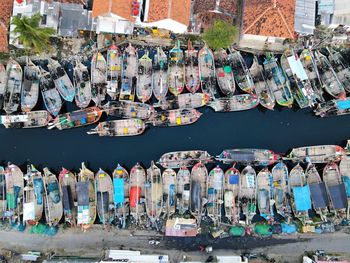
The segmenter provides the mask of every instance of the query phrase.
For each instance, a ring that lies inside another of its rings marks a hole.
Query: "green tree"
[[[20,17],[16,16],[12,18],[11,24],[16,26],[13,32],[17,35],[15,39],[22,43],[24,47],[28,52],[32,50],[36,53],[41,53],[44,51],[49,49],[50,44],[49,40],[51,36],[57,32],[52,28],[40,28],[41,16],[39,12],[30,17],[26,16]]]
[[[220,20],[216,20],[213,25],[213,26],[209,28],[204,32],[202,37],[204,41],[208,44],[209,47],[215,50],[217,50],[223,48],[227,48],[232,45],[235,40],[236,34],[237,34],[237,30],[235,26],[227,22]]]

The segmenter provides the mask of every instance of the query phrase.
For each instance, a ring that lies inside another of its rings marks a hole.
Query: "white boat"
[[[28,112],[32,110],[37,103],[39,95],[40,72],[40,70],[28,57],[26,66],[24,68],[23,84],[22,88],[21,97],[21,110],[24,112]]]
[[[80,108],[84,108],[88,107],[91,101],[92,97],[91,88],[91,84],[89,72],[86,66],[80,61],[76,61],[76,66],[74,67],[74,71],[73,73],[74,77],[75,97],[75,101],[76,105]]]
[[[119,49],[116,45],[111,45],[107,51],[107,93],[113,100],[117,99],[117,98],[119,94],[119,85],[121,77],[121,70],[122,66],[121,53]]]
[[[4,98],[4,109],[7,114],[11,114],[17,110],[20,104],[21,91],[22,85],[22,69],[20,65],[13,59],[10,59],[6,67],[7,75],[7,83]]]

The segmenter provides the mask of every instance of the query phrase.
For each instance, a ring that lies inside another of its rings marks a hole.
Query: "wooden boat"
[[[113,172],[113,177],[114,199],[114,205],[116,220],[118,220],[119,221],[122,228],[125,228],[126,218],[129,213],[129,174],[126,169],[119,164],[118,164],[116,168]]]
[[[199,90],[200,86],[199,68],[198,63],[198,51],[193,48],[190,40],[188,40],[188,48],[185,52],[185,84],[186,88],[189,92],[193,94],[197,92]]]
[[[153,113],[154,109],[151,105],[143,103],[128,101],[110,101],[104,108],[108,114],[108,115],[117,117],[122,118],[136,118],[144,120],[151,118]]]
[[[230,97],[234,95],[236,87],[235,86],[235,82],[234,77],[230,63],[228,59],[228,54],[227,56],[226,50],[222,49],[220,50],[219,50],[214,53],[215,61],[215,72],[218,85],[222,93],[227,96]]]
[[[194,165],[198,162],[205,164],[211,161],[212,157],[207,153],[209,152],[198,150],[194,150],[190,151],[185,151],[171,152],[163,154],[160,158],[157,163],[164,167],[165,168],[170,168],[174,169],[184,167],[189,167]]]
[[[214,56],[212,52],[206,44],[199,52],[198,55],[199,73],[202,91],[206,94],[212,99],[219,97],[219,95],[216,86],[215,64],[214,60]]]
[[[138,71],[138,57],[136,49],[129,43],[129,46],[124,50],[123,55],[122,71],[121,86],[119,100],[134,101],[136,85],[137,85]]]
[[[176,96],[182,93],[184,89],[185,83],[185,69],[183,52],[180,46],[179,41],[176,46],[169,51],[168,70],[168,88],[171,93]]]
[[[62,106],[62,101],[58,91],[51,77],[50,73],[41,68],[40,69],[41,73],[40,74],[40,83],[39,85],[43,99],[45,106],[47,110],[51,115],[56,116],[58,115]]]
[[[178,126],[187,125],[195,123],[200,117],[203,114],[201,113],[195,109],[179,109],[177,110],[159,111],[155,113],[151,119],[148,121],[154,126],[167,127]]]
[[[165,99],[168,91],[168,74],[167,76],[168,66],[167,57],[162,48],[158,47],[157,48],[157,52],[154,58],[153,71],[152,79],[153,87],[153,94],[159,102]]]
[[[75,111],[66,113],[59,115],[54,119],[48,123],[48,129],[57,128],[60,130],[62,130],[74,128],[81,127],[89,125],[96,123],[100,119],[103,112],[103,111],[98,108],[97,106],[86,108]]]
[[[152,59],[149,58],[148,52],[144,52],[146,53],[139,59],[138,70],[138,76],[136,89],[136,93],[137,97],[140,101],[144,103],[151,99],[152,95],[152,88],[153,90],[152,83]]]
[[[159,107],[163,110],[184,109],[192,109],[202,107],[208,104],[210,98],[207,94],[199,93],[183,93],[185,94],[180,94],[177,96],[172,97],[158,102],[157,104],[153,104],[154,107]]]
[[[27,59],[27,63],[25,67],[24,66],[23,82],[21,96],[21,110],[24,112],[28,112],[32,110],[37,103],[39,95],[40,72],[40,70],[28,57]]]
[[[90,228],[94,223],[96,219],[96,199],[95,182],[94,173],[85,166],[84,161],[78,175],[78,180],[76,184],[77,198],[77,223],[84,231]]]
[[[107,93],[113,100],[118,98],[119,92],[119,85],[121,77],[121,72],[122,64],[121,53],[119,49],[116,45],[111,45],[107,51]]]
[[[50,226],[57,226],[62,218],[63,212],[63,206],[62,195],[60,190],[60,186],[56,177],[56,175],[52,174],[46,166],[43,170],[44,174],[43,178],[44,184],[44,189],[45,193],[44,198],[45,218],[46,223]]]
[[[287,196],[288,190],[288,174],[289,174],[287,166],[281,161],[280,161],[273,167],[271,172],[272,174],[272,200],[278,213],[287,219],[290,217],[291,212]]]
[[[73,75],[75,91],[75,101],[76,105],[80,108],[84,108],[88,107],[90,103],[92,98],[91,87],[91,82],[89,72],[87,68],[81,61],[77,60],[74,68]]]
[[[267,220],[269,220],[273,219],[273,211],[271,207],[272,189],[272,175],[268,168],[264,168],[258,173],[257,178],[257,200],[259,211],[261,216]]]
[[[25,181],[26,181],[26,185],[23,190],[23,221],[31,225],[36,225],[40,220],[42,216],[44,204],[44,182],[41,173],[32,165],[28,165],[27,169],[27,173],[24,177]]]
[[[211,170],[208,177],[207,182],[207,202],[206,206],[207,210],[207,216],[211,218],[215,225],[219,223],[221,220],[221,215],[223,199],[224,185],[223,183],[224,179],[224,173],[222,169],[218,166],[217,166]]]
[[[213,108],[215,112],[229,112],[247,110],[252,109],[258,106],[259,102],[257,95],[253,94],[241,94],[226,98],[221,98],[213,100],[207,104],[212,108]]]
[[[328,194],[329,200],[329,208],[331,212],[335,214],[335,216],[338,220],[342,220],[346,218],[347,214],[348,204],[346,190],[344,182],[342,180],[338,165],[332,161],[326,165],[323,171],[323,179],[325,183]]]
[[[190,195],[190,211],[192,215],[196,218],[198,226],[200,224],[202,216],[205,212],[204,207],[206,205],[207,193],[207,183],[208,173],[207,169],[203,163],[199,162],[192,168],[191,174]]]
[[[342,57],[341,53],[327,47],[328,55],[328,59],[339,80],[342,84],[345,90],[349,92],[350,92],[350,68],[346,66],[343,62],[344,58]]]
[[[20,65],[13,59],[11,58],[8,62],[7,67],[6,65],[7,78],[7,82],[5,91],[4,96],[4,104],[3,108],[7,114],[11,114],[17,110],[20,104],[21,93],[22,85],[22,69]]]
[[[285,73],[281,67],[278,63],[276,57],[271,53],[267,53],[264,62],[264,68],[265,78],[269,86],[273,93],[277,103],[282,106],[292,107],[293,102],[293,96],[290,87],[290,83]]]
[[[152,162],[150,168],[147,169],[147,175],[146,182],[144,187],[145,191],[145,206],[147,215],[153,225],[159,218],[162,212],[163,204],[163,190],[161,172],[159,168],[155,165],[153,161]]]
[[[124,120],[116,120],[112,121],[100,122],[97,127],[94,128],[87,132],[89,134],[97,134],[100,136],[134,136],[142,134],[145,130],[146,127],[145,122],[139,119],[126,119]]]
[[[61,192],[63,207],[63,214],[65,222],[72,226],[76,226],[77,208],[77,199],[76,182],[76,178],[74,174],[68,170],[64,168],[63,167],[59,175],[59,181]]]
[[[253,149],[248,148],[244,149],[228,149],[224,150],[221,154],[216,157],[216,160],[222,161],[224,163],[228,164],[235,163],[248,164],[256,166],[266,166],[271,165],[275,163],[280,159],[279,155],[270,150],[264,149]]]
[[[345,97],[347,98],[339,99],[335,99],[320,103],[318,103],[314,110],[315,115],[321,117],[326,117],[335,116],[346,115],[350,113],[350,97]]]
[[[256,206],[257,188],[256,171],[251,166],[247,166],[242,170],[241,175],[239,182],[239,205],[242,210],[242,211],[245,216],[245,221],[246,225],[250,225],[252,219],[256,213]]]
[[[322,182],[321,178],[314,164],[310,163],[309,163],[306,170],[306,180],[308,185],[309,185],[311,196],[312,205],[317,214],[320,216],[323,221],[327,221],[327,216],[329,212],[328,209],[328,204],[329,204],[326,187],[324,182]]]
[[[73,101],[75,94],[75,90],[72,83],[65,70],[58,61],[51,59],[49,59],[48,68],[54,83],[57,89],[64,100],[71,102]]]
[[[168,218],[172,216],[175,212],[177,199],[176,198],[177,190],[176,188],[177,184],[176,177],[176,173],[173,169],[169,168],[165,170],[164,170],[162,175],[163,185],[163,201],[165,208],[165,212]],[[184,186],[182,186],[182,190],[184,191]]]
[[[93,55],[91,61],[91,89],[92,99],[96,105],[96,106],[100,106],[101,104],[105,99],[107,91],[107,63],[103,55],[99,52]]]
[[[6,184],[5,171],[4,167],[0,166],[0,220],[4,220],[6,215],[7,208],[6,193]]]
[[[4,115],[0,116],[0,124],[2,124],[7,128],[35,128],[47,126],[51,118],[50,114],[46,111],[44,110],[40,110],[42,111],[33,111],[19,114],[15,115]]]
[[[111,224],[114,218],[114,193],[113,184],[110,176],[104,171],[100,168],[95,175],[95,186],[97,205],[97,214],[101,223],[105,225]]]
[[[332,67],[326,56],[325,56],[318,51],[315,51],[314,54],[316,59],[316,63],[320,77],[322,81],[324,89],[328,92],[327,93],[336,98],[345,98],[346,96],[345,90],[343,85],[340,81],[336,73]]]
[[[289,179],[288,184],[289,190],[288,188],[291,203],[291,207],[295,217],[299,219],[303,225],[309,222],[310,220],[308,211],[311,209],[311,200],[310,195],[311,197],[309,186],[307,183],[304,171],[300,164],[297,164],[291,171],[289,175]]]
[[[295,148],[293,148],[289,155],[288,154],[287,159],[291,159],[295,161],[299,161],[302,162],[306,160],[308,158],[309,162],[317,164],[318,163],[327,163],[333,161],[337,162],[338,161],[339,161],[346,152],[345,152],[344,148],[341,147],[336,145],[319,145],[317,146],[310,146]]]
[[[3,107],[4,103],[4,99],[7,83],[7,74],[5,66],[1,63],[0,64],[0,111]]]
[[[129,190],[129,196],[130,214],[134,219],[136,222],[136,224],[139,224],[141,220],[145,213],[145,205],[144,207],[145,193],[146,173],[143,167],[138,163],[131,169],[130,173]]]
[[[251,74],[253,81],[255,84],[255,91],[258,97],[260,104],[264,107],[272,111],[276,103],[276,101],[274,95],[267,82],[264,75],[262,66],[260,65],[256,56],[254,56],[253,63],[250,69]]]
[[[253,79],[247,66],[240,52],[235,50],[230,50],[230,55],[229,53],[228,59],[231,65],[234,77],[237,82],[239,88],[246,93],[255,94],[255,87]]]
[[[182,168],[181,166],[176,176],[177,186],[176,184],[176,189],[177,193],[176,196],[177,204],[176,202],[176,207],[180,215],[182,215],[189,211],[190,199],[190,177],[191,173],[187,167],[183,166]]]
[[[9,163],[5,171],[6,192],[6,196],[7,208],[6,215],[9,219],[10,223],[22,223],[23,207],[23,193],[24,185],[23,174],[19,167],[13,164]]]
[[[240,212],[238,196],[239,192],[239,186],[240,174],[239,170],[233,166],[227,170],[224,175],[224,203],[225,215],[231,224],[237,224],[239,220],[240,216],[239,217]]]

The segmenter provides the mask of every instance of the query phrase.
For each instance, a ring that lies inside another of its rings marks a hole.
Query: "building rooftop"
[[[106,0],[94,0],[93,3],[92,15],[93,17],[102,16],[107,16],[111,14],[117,15],[117,16],[126,20],[135,21],[135,17],[132,16],[132,0],[111,0],[111,2],[110,2]]]
[[[213,0],[195,0],[194,2],[193,13],[195,14],[202,13],[210,11],[216,11],[229,14],[235,15],[237,11],[237,6],[238,0],[219,0],[221,1]]]
[[[8,32],[10,21],[10,19],[12,15],[13,4],[13,0],[1,0],[0,19],[0,52],[4,52],[8,51]]]

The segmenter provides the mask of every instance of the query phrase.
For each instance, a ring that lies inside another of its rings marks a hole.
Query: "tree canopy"
[[[37,13],[30,17],[26,16],[20,17],[17,16],[13,17],[11,24],[16,26],[13,32],[17,35],[15,39],[19,41],[24,47],[28,51],[32,50],[36,53],[41,53],[44,51],[49,49],[50,44],[49,40],[51,36],[57,32],[52,28],[44,28],[40,27],[41,17],[40,13]]]
[[[202,36],[204,41],[208,44],[209,47],[215,50],[217,50],[223,48],[227,48],[232,45],[235,39],[237,32],[237,30],[235,26],[227,22],[220,20],[216,20],[213,25],[213,26],[209,28],[204,32]]]

